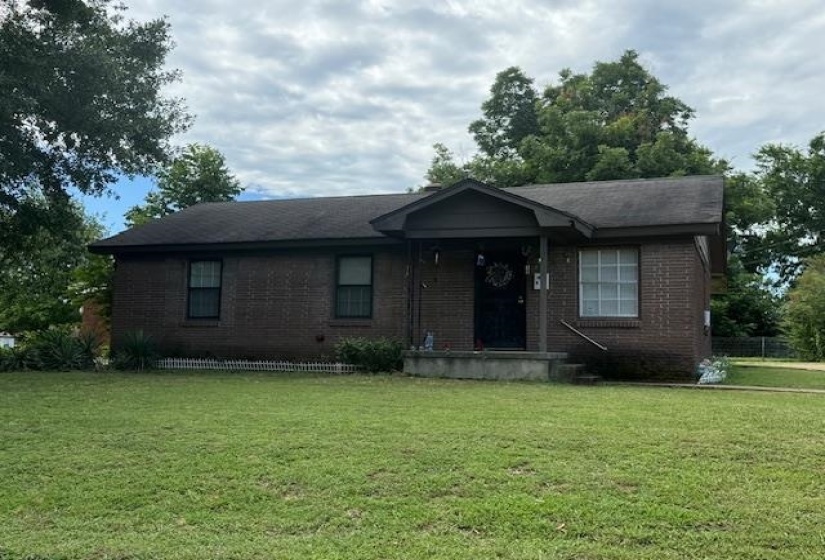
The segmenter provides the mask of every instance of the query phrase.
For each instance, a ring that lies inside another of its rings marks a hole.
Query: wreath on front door
[[[502,288],[508,285],[512,280],[514,275],[513,271],[507,263],[496,262],[487,267],[485,282],[496,288]]]

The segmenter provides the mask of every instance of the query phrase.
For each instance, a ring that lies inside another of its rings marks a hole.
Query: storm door
[[[526,349],[526,303],[525,262],[517,250],[512,253],[497,253],[485,254],[476,262],[475,285],[475,345],[477,349]]]

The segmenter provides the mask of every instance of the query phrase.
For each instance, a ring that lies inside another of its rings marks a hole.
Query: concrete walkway
[[[788,387],[774,387],[758,386],[736,385],[720,385],[710,384],[704,385],[681,383],[645,383],[623,382],[610,382],[602,384],[611,385],[617,385],[641,387],[675,388],[726,391],[750,391],[765,392],[788,393],[797,393],[820,394],[825,395],[825,389],[794,388]]]

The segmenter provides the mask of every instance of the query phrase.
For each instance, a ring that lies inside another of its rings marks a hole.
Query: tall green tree
[[[23,208],[48,217],[53,222],[31,228],[16,251],[0,245],[0,331],[17,332],[27,330],[37,330],[56,325],[76,323],[80,319],[79,310],[81,302],[73,296],[72,287],[75,282],[75,270],[87,264],[92,257],[85,246],[102,235],[103,229],[97,221],[85,214],[80,206],[74,203],[64,204],[53,204],[37,187],[31,186],[25,191]],[[0,216],[0,226],[4,222]]]
[[[168,137],[188,127],[189,119],[180,100],[163,97],[160,89],[177,79],[177,72],[164,69],[164,61],[172,46],[168,22],[162,19],[141,23],[124,18],[124,8],[107,0],[0,0],[0,177],[0,209],[6,218],[0,237],[0,243],[8,249],[22,242],[28,230],[50,222],[42,214],[68,204],[67,191],[71,186],[86,194],[105,193],[120,175],[148,174],[169,154]],[[31,183],[37,183],[49,205],[33,204],[26,192]]]
[[[726,293],[714,296],[711,301],[712,332],[715,337],[777,336],[780,332],[781,298],[773,291],[769,281],[762,274],[749,272],[744,268],[738,256],[734,254],[728,261],[727,288]]]
[[[769,216],[763,216],[749,241],[748,248],[760,261],[775,263],[780,280],[784,284],[792,283],[804,268],[806,258],[823,252],[825,237],[825,131],[816,135],[809,143],[807,149],[777,144],[764,145],[755,155],[757,168],[751,178],[754,200],[767,200],[771,210]]]
[[[796,286],[789,291],[783,326],[793,346],[803,359],[818,361],[825,359],[825,255],[818,255],[807,260],[805,271],[799,277]]]
[[[498,73],[490,90],[490,97],[481,104],[482,117],[468,126],[480,150],[490,158],[505,159],[517,155],[521,143],[525,138],[539,133],[539,127],[536,103],[538,96],[533,84],[533,79],[528,77],[518,67],[511,67]]]
[[[159,218],[196,204],[206,202],[220,202],[234,200],[243,190],[238,180],[232,175],[227,166],[223,155],[214,148],[198,144],[191,144],[184,149],[180,155],[161,168],[157,174],[158,188],[147,195],[145,203],[131,208],[126,214],[127,225],[131,227],[143,224],[153,219]]]
[[[532,80],[515,67],[498,74],[490,96],[482,105],[483,117],[469,126],[481,152],[466,163],[457,164],[447,149],[438,144],[433,164],[427,174],[430,180],[445,182],[460,174],[501,186],[525,184],[721,173],[728,169],[727,163],[717,158],[689,135],[688,125],[695,115],[693,109],[679,99],[667,94],[667,87],[642,66],[635,51],[628,50],[615,62],[596,62],[590,74],[575,74],[567,69],[560,71],[558,83],[548,86],[540,97],[536,96]]]

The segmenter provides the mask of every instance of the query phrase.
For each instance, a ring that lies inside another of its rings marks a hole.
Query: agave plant
[[[143,370],[155,368],[159,357],[157,346],[154,340],[151,336],[146,334],[141,330],[127,332],[121,339],[113,350],[113,364],[117,369],[128,370]]]

